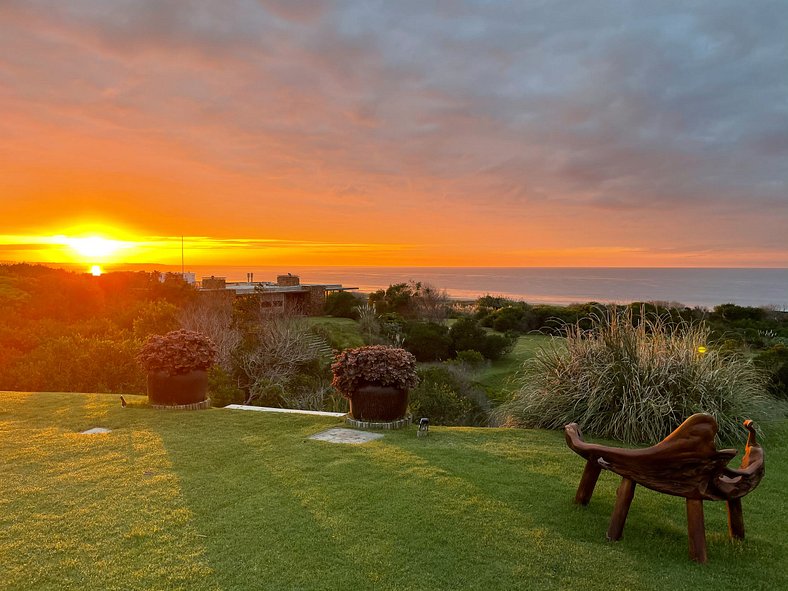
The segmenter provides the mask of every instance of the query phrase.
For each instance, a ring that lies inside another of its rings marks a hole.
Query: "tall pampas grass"
[[[591,318],[592,327],[584,331],[578,324],[565,326],[565,339],[557,339],[525,363],[518,377],[521,386],[511,399],[496,410],[493,421],[502,425],[556,429],[576,421],[586,434],[633,443],[653,444],[665,437],[692,413],[702,412],[714,415],[719,425],[721,439],[731,441],[741,438],[744,432],[740,425],[745,418],[763,418],[768,398],[765,375],[740,353],[716,351],[709,343],[709,329],[703,324],[677,322],[658,316],[647,317],[643,310],[637,319],[630,308],[609,307],[604,313]]]

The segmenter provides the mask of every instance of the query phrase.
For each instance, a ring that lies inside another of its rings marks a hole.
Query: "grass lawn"
[[[493,362],[489,366],[474,374],[472,379],[485,388],[488,396],[495,405],[509,398],[509,394],[514,387],[513,379],[525,360],[535,355],[536,351],[551,342],[551,337],[542,335],[524,335],[519,337],[511,354],[500,360]]]
[[[584,464],[567,448],[559,432],[464,428],[434,428],[428,438],[416,438],[413,430],[387,433],[382,440],[354,447],[307,440],[307,436],[338,424],[336,419],[215,409],[192,412],[155,411],[144,406],[144,398],[130,396],[131,406],[122,410],[116,395],[0,393],[0,589],[15,589],[331,589],[482,589],[788,589],[788,471],[788,421],[774,424],[765,442],[768,472],[761,486],[743,501],[748,540],[736,544],[727,539],[724,503],[705,503],[710,563],[702,567],[688,561],[684,501],[638,488],[622,542],[609,544],[604,539],[618,478],[604,472],[589,508],[571,504]],[[112,428],[112,434],[86,436],[77,432],[97,425]]]
[[[322,330],[328,335],[332,345],[339,350],[347,348],[364,346],[364,340],[357,321],[347,318],[339,318],[324,316],[317,317],[307,317],[306,320],[311,327],[317,327]]]

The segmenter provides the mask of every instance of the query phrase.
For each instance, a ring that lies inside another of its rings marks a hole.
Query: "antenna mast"
[[[185,280],[185,273],[184,244],[184,237],[182,234],[182,241],[181,239],[182,245],[181,243],[182,249],[182,276]]]

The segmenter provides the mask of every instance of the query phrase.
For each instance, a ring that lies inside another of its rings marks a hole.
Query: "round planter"
[[[407,411],[408,391],[386,386],[368,385],[359,388],[354,392],[350,401],[350,416],[356,420],[377,421],[393,421],[404,417]]]
[[[171,375],[164,372],[148,372],[147,383],[148,396],[150,404],[160,406],[174,406],[189,405],[202,402],[207,399],[208,376],[206,371],[200,370],[195,370],[185,374]]]

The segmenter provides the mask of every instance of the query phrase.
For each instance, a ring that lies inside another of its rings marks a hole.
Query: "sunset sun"
[[[98,237],[90,237],[88,238],[73,238],[68,240],[68,245],[79,254],[91,258],[104,258],[115,253],[118,249],[122,247],[122,243],[117,241]]]
[[[61,243],[68,246],[73,251],[83,259],[88,261],[103,260],[111,257],[120,250],[127,248],[131,245],[127,242],[96,236],[88,237],[62,237]]]

